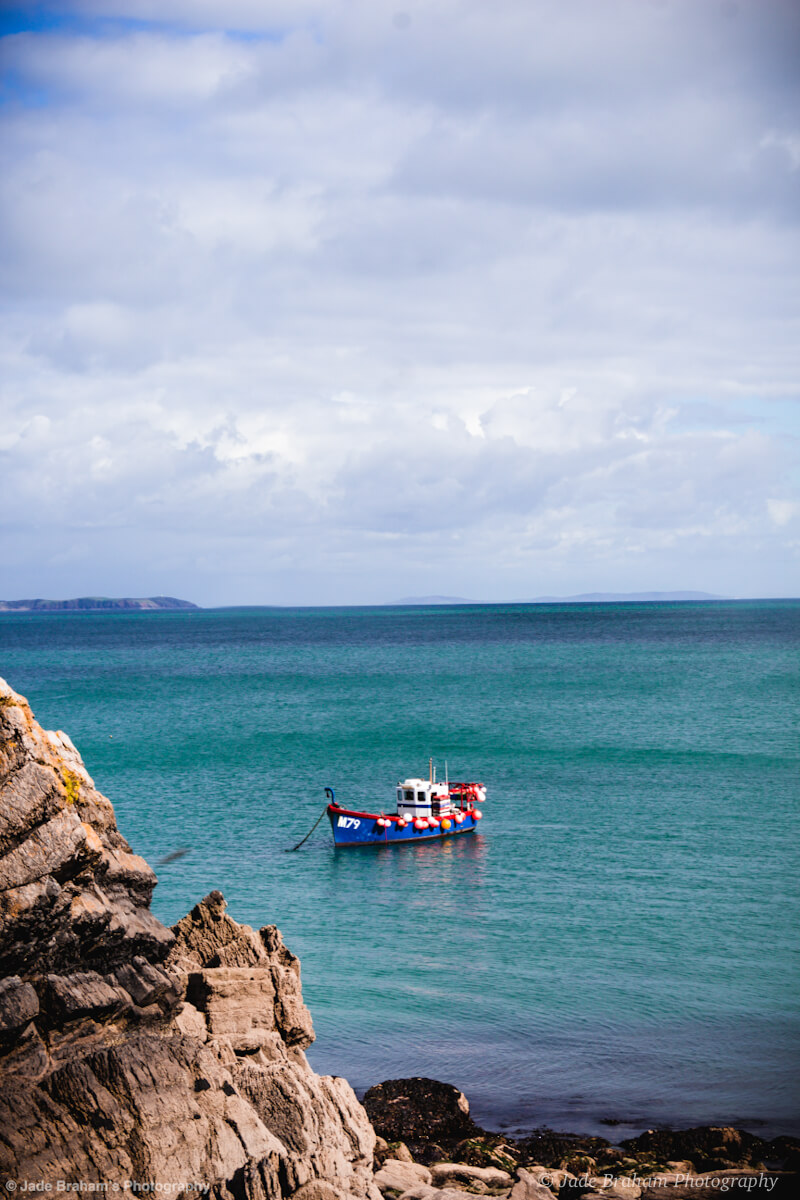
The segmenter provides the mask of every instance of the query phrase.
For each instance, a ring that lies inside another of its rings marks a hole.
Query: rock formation
[[[156,876],[119,833],[111,803],[97,791],[68,736],[43,731],[24,700],[0,679],[0,1177],[50,1186],[50,1192],[95,1183],[107,1190],[188,1195],[201,1190],[221,1200],[343,1200],[381,1200],[371,1172],[375,1134],[347,1081],[314,1074],[303,1053],[315,1036],[301,993],[299,964],[273,925],[256,932],[228,917],[222,895],[214,891],[170,931],[148,909]]]

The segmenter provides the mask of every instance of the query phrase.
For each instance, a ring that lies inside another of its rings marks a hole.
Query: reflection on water
[[[396,903],[398,892],[402,892],[405,903],[414,906],[429,907],[433,899],[449,911],[462,907],[463,902],[477,903],[485,878],[485,866],[488,849],[487,839],[480,833],[476,832],[468,835],[395,847],[383,846],[355,849],[337,849],[331,854],[329,870],[331,879],[337,886],[346,887],[352,881],[367,889],[372,903],[381,905],[385,902]]]

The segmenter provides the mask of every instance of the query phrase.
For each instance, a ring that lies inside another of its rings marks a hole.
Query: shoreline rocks
[[[766,1140],[734,1127],[697,1127],[684,1130],[651,1130],[613,1146],[607,1139],[542,1129],[519,1139],[479,1128],[470,1117],[468,1099],[453,1086],[425,1078],[389,1080],[366,1091],[363,1103],[380,1140],[395,1139],[386,1151],[393,1156],[406,1155],[429,1168],[433,1187],[465,1190],[473,1194],[508,1194],[512,1200],[541,1200],[541,1186],[561,1195],[589,1194],[599,1189],[608,1200],[636,1200],[642,1187],[678,1197],[678,1184],[691,1188],[701,1177],[740,1178],[794,1179],[800,1149],[800,1139],[782,1137]],[[458,1135],[469,1127],[471,1136],[460,1141]],[[420,1195],[405,1200],[426,1200]]]
[[[462,1163],[440,1162],[433,1165],[430,1172],[431,1180],[436,1187],[442,1188],[451,1184],[455,1186],[464,1185],[478,1194],[485,1194],[497,1189],[510,1188],[513,1182],[512,1175],[495,1167],[478,1167]]]

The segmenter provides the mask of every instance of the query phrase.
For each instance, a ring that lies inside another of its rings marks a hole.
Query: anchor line
[[[290,848],[286,848],[284,852],[293,852],[299,849],[308,839],[317,827],[327,812],[327,807],[322,810],[322,812],[319,817],[312,827],[302,840],[294,846]]]

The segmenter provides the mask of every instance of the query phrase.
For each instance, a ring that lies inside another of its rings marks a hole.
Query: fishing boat
[[[414,843],[425,840],[442,839],[475,831],[483,815],[478,805],[486,801],[486,787],[478,782],[436,782],[436,773],[431,762],[429,779],[409,778],[398,782],[396,790],[396,811],[367,812],[349,809],[337,803],[332,787],[324,789],[329,802],[327,809],[336,846],[376,846]]]

